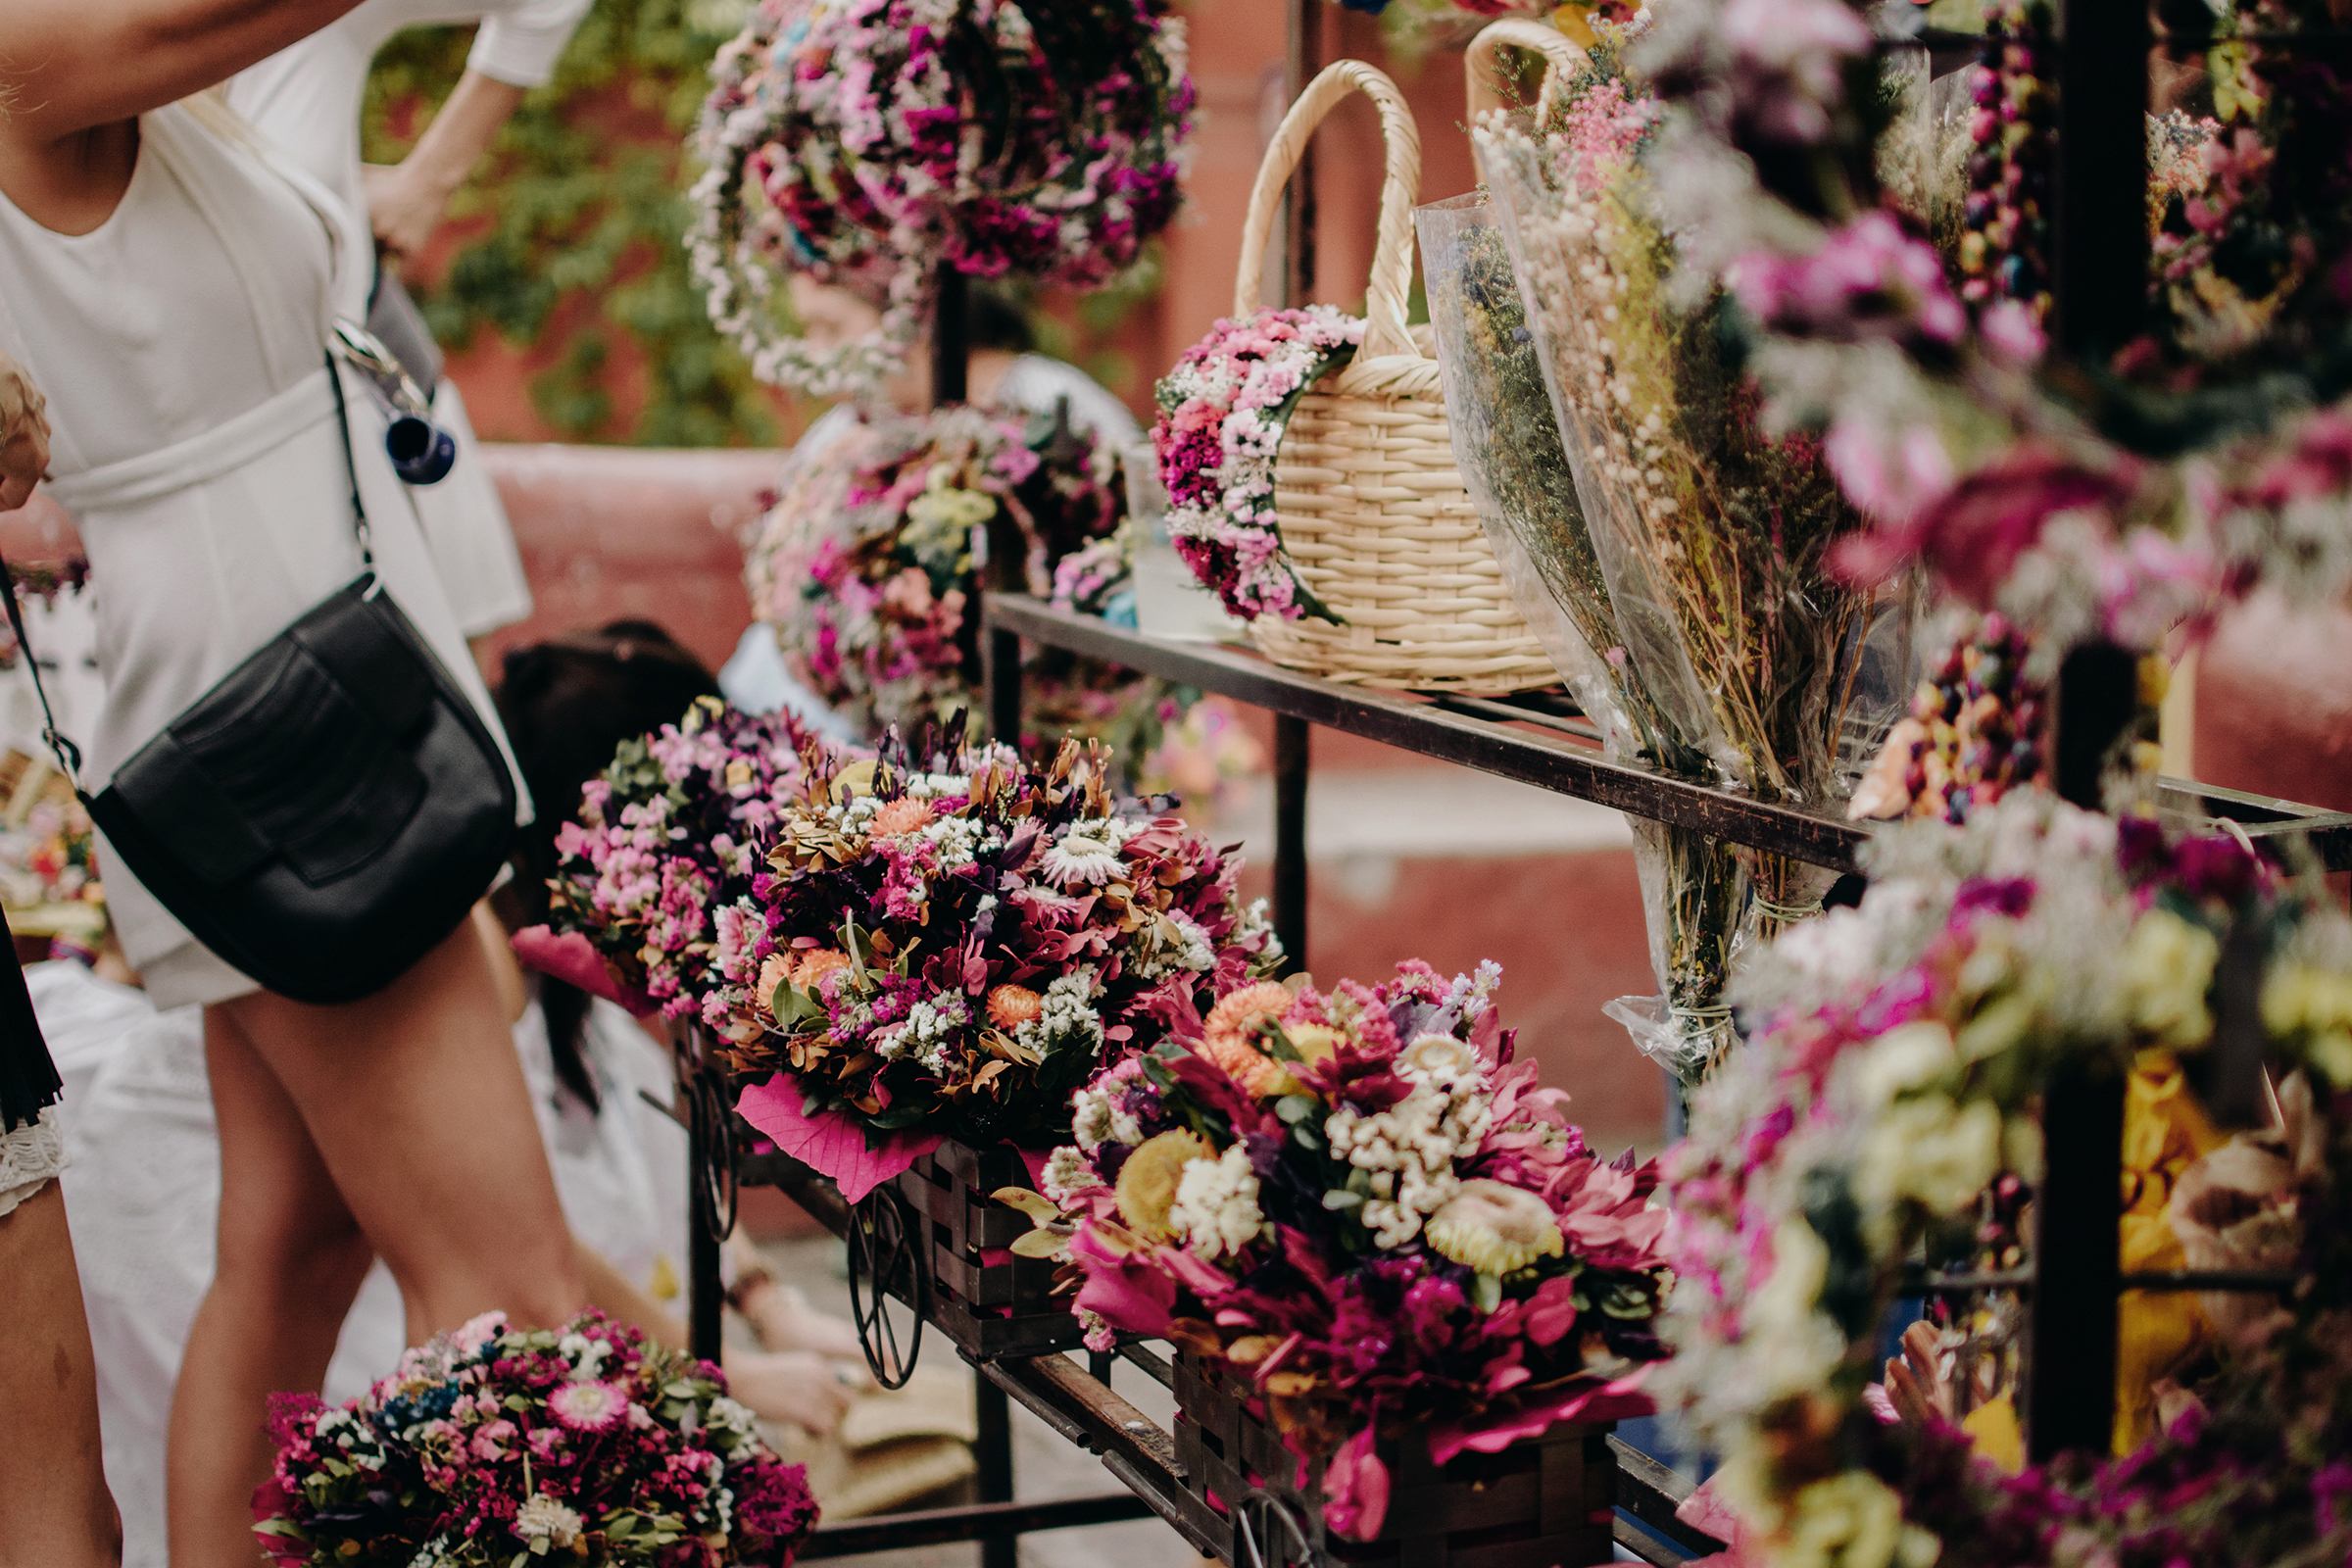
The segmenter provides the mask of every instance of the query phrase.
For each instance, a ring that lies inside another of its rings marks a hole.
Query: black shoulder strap
[[[42,737],[77,794],[86,803],[89,798],[80,783],[81,753],[75,743],[59,731],[22,613],[13,572],[0,556],[0,579],[5,581],[6,612],[22,658],[32,680],[44,718]],[[373,571],[371,533],[365,510],[353,448],[346,401],[334,351],[328,350],[324,360],[345,453],[350,497],[365,573]]]

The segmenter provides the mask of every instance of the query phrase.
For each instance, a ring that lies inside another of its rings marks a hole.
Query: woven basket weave
[[[1515,606],[1455,467],[1437,363],[1415,343],[1404,322],[1414,252],[1411,213],[1419,178],[1419,138],[1401,96],[1390,77],[1363,62],[1341,61],[1321,72],[1287,114],[1265,155],[1251,196],[1237,276],[1234,319],[1246,319],[1257,309],[1263,256],[1283,190],[1318,123],[1349,91],[1363,91],[1380,111],[1387,165],[1368,294],[1366,337],[1354,360],[1300,397],[1276,458],[1276,510],[1284,549],[1303,582],[1346,622],[1260,616],[1250,623],[1254,642],[1276,662],[1332,679],[1383,688],[1495,694],[1554,684],[1559,676]]]

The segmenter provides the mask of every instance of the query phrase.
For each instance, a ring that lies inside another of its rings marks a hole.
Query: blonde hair
[[[230,105],[225,83],[207,88],[183,98],[177,102],[204,129],[222,140],[257,151],[262,145],[262,136],[259,130]]]

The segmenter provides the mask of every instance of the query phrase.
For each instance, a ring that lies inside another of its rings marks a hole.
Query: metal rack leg
[[[1303,719],[1278,714],[1275,719],[1274,789],[1273,925],[1288,956],[1289,968],[1295,971],[1308,967],[1306,820],[1311,726]]]
[[[721,1357],[724,1288],[721,1267],[721,1248],[717,1236],[710,1184],[705,1179],[708,1154],[701,1118],[690,1119],[689,1167],[690,1211],[688,1228],[689,1304],[689,1349],[693,1355],[715,1363]]]
[[[1012,1501],[1014,1491],[1012,1440],[1008,1397],[1005,1391],[984,1377],[975,1378],[975,1408],[977,1439],[974,1446],[977,1488],[981,1504]],[[1018,1540],[1014,1536],[985,1538],[982,1544],[982,1568],[1018,1568]]]
[[[2055,1075],[2044,1100],[2045,1177],[2036,1200],[2035,1288],[2031,1306],[2031,1340],[2026,1416],[2030,1458],[2040,1463],[2069,1448],[2099,1454],[2109,1447],[2116,1401],[2122,1155],[2125,1086],[2119,1074],[2093,1075],[2078,1067]]]

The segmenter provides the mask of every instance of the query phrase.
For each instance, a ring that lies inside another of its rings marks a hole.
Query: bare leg
[[[846,1383],[833,1362],[814,1352],[739,1351],[729,1348],[721,1358],[734,1396],[765,1418],[791,1422],[821,1436],[830,1433],[870,1380],[858,1372]],[[614,1319],[635,1328],[657,1343],[683,1348],[689,1340],[686,1325],[633,1285],[597,1252],[575,1239],[578,1259],[592,1304]]]
[[[313,1007],[263,992],[207,1009],[207,1042],[224,1158],[219,1272],[192,1334],[173,1409],[169,1505],[174,1568],[252,1568],[249,1499],[272,1457],[260,1424],[270,1391],[318,1388],[370,1250],[382,1256],[403,1291],[412,1344],[495,1308],[521,1325],[552,1326],[574,1316],[585,1298],[516,1056],[478,936],[467,923],[379,996],[340,1007]]]
[[[55,1181],[0,1220],[0,1568],[106,1568],[120,1561],[121,1524],[103,1475],[93,1357],[61,1193]]]

